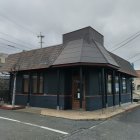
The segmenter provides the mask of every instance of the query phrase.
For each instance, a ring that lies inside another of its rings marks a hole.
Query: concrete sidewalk
[[[140,106],[140,104],[138,103],[125,103],[127,104],[122,104],[122,106],[121,107],[117,106],[113,107],[109,107],[106,109],[94,111],[87,111],[71,110],[59,110],[43,108],[27,107],[24,109],[16,110],[19,111],[24,112],[28,112],[32,113],[39,114],[43,115],[56,117],[69,119],[74,120],[104,120],[119,114],[130,110]]]

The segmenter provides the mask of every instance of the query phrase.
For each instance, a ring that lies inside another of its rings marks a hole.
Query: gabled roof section
[[[13,54],[9,55],[4,66],[0,69],[0,71],[3,71],[10,72],[12,68],[16,66],[18,71],[19,70],[27,70],[36,69],[47,68],[53,64],[53,63],[56,59],[60,53],[63,47],[62,45],[58,45],[56,46],[48,47],[39,49],[31,50],[32,51],[27,51],[15,54]]]
[[[129,62],[122,58],[110,52],[109,52],[112,57],[113,57],[120,67],[118,71],[119,71],[123,73],[137,77],[137,74],[133,67],[130,63],[131,62]]]

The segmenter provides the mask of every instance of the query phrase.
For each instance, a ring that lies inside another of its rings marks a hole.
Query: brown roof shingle
[[[122,58],[110,52],[109,51],[110,54],[115,60],[118,64],[120,66],[119,71],[133,76],[137,76],[136,72],[133,67],[130,63],[131,62],[129,62]]]
[[[12,68],[16,65],[18,70],[25,70],[36,69],[47,68],[53,64],[53,63],[56,59],[60,53],[62,49],[62,45],[59,45],[55,46],[49,47],[38,49],[33,50],[29,51],[21,52],[22,53],[13,54],[9,55],[4,66],[1,69],[1,71],[5,71],[10,72]]]

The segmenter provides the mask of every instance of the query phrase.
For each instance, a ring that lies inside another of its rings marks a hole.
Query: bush
[[[9,103],[9,90],[0,90],[0,101],[2,101],[2,100],[7,103],[8,101]]]
[[[4,79],[0,78],[0,90],[8,90],[9,88],[9,79]]]

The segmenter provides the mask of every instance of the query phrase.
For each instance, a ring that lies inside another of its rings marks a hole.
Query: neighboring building
[[[135,77],[133,82],[134,84],[134,91],[133,89],[134,93],[139,94],[140,94],[140,70],[136,70],[137,75],[136,79]]]
[[[7,56],[8,58],[8,54],[0,53],[0,67],[3,67],[1,66],[5,63]]]
[[[51,108],[61,107],[59,108],[63,109],[75,109],[94,110],[99,109],[132,101],[132,78],[136,76],[136,72],[135,71],[129,62],[110,52],[105,49],[104,44],[104,37],[91,27],[87,27],[82,29],[68,33],[63,35],[63,44],[39,49],[28,51],[10,55],[9,56],[6,63],[3,68],[2,71],[10,72],[10,78],[11,80],[10,89],[12,92],[13,82],[13,74],[11,73],[11,69],[17,71],[16,96],[16,104],[27,105],[28,102],[31,106]]]
[[[7,102],[8,102],[9,98],[8,91],[9,93],[8,89],[9,91],[9,75],[5,74],[7,75],[0,73],[0,101],[2,99]],[[8,57],[8,54],[0,53],[0,69],[1,69],[5,62],[7,57]]]

